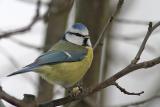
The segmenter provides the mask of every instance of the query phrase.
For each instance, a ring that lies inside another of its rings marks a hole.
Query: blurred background
[[[52,86],[48,84],[35,73],[30,73],[9,77],[9,78],[5,76],[35,60],[40,54],[49,49],[52,45],[58,41],[68,27],[69,27],[75,22],[80,22],[84,24],[88,27],[93,45],[94,45],[100,34],[104,25],[106,24],[108,19],[115,11],[118,0],[41,0],[40,14],[35,23],[28,30],[12,34],[8,37],[0,38],[0,83],[4,90],[11,95],[16,97],[22,99],[24,94],[32,94],[38,97],[38,102],[43,102],[63,97],[64,95],[64,89],[61,87],[56,85]],[[93,86],[100,82],[101,82],[117,72],[129,64],[136,54],[147,31],[149,21],[156,22],[160,20],[160,16],[159,12],[160,8],[160,0],[125,0],[121,10],[116,14],[115,19],[108,31],[105,32],[103,40],[101,40],[101,44],[96,49],[94,55],[94,60],[92,66],[83,79],[84,83],[84,86]],[[120,107],[125,104],[144,100],[153,96],[160,94],[160,83],[159,85],[160,77],[160,66],[152,67],[154,68],[138,70],[119,79],[117,83],[130,92],[137,92],[144,91],[145,93],[140,96],[132,96],[126,95],[121,92],[115,87],[113,86],[106,88],[102,91],[80,101],[77,101],[70,104],[64,105],[64,107]],[[37,0],[0,0],[0,37],[5,33],[25,28],[34,20],[33,18],[36,13],[37,4]],[[146,61],[160,55],[160,33],[158,28],[152,35],[147,44],[140,61]],[[159,107],[160,103],[159,98],[150,102],[140,105],[140,107]],[[14,107],[4,101],[3,102],[6,107]]]

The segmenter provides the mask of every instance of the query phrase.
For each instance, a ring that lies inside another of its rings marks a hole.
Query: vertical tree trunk
[[[108,68],[109,62],[111,55],[110,57],[111,53],[110,55],[111,49],[111,44],[112,42],[111,37],[111,33],[110,35],[112,27],[111,25],[109,29],[107,33],[106,31],[107,36],[104,38],[105,42],[104,44],[105,46],[103,48],[102,56],[103,60],[101,59],[102,60],[101,65],[102,63],[101,68],[102,66],[101,70],[101,74],[99,82],[101,82],[105,80],[108,74]],[[106,105],[105,104],[107,103],[107,99],[106,95],[107,97],[106,90],[102,90],[99,94],[99,99],[98,99],[100,104],[98,105],[101,107],[106,107]]]
[[[106,22],[107,21],[107,17],[105,9],[107,9],[106,7],[108,3],[108,0],[77,0],[76,5],[76,17],[75,21],[78,22],[80,22],[84,24],[88,27],[90,34],[92,42],[93,46],[94,45],[99,36],[100,32],[101,32],[102,28]],[[98,83],[99,78],[101,57],[102,45],[99,45],[94,52],[94,59],[92,65],[90,69],[85,76],[83,80],[83,84],[86,88],[87,87],[93,86]],[[71,106],[69,107],[91,107],[96,106],[97,96],[95,95],[79,102],[77,102]]]
[[[48,50],[53,44],[57,42],[64,33],[64,32],[66,28],[67,22],[69,13],[73,3],[73,0],[52,0],[50,4],[49,2],[49,8],[47,13],[46,14],[45,20],[47,25],[46,34],[45,45],[45,49],[44,51]],[[42,103],[42,102],[51,100],[53,97],[53,86],[49,84],[44,80],[40,78],[39,77],[39,82],[38,101]]]
[[[101,81],[104,81],[108,74],[108,69],[110,58],[111,57],[113,57],[111,53],[112,49],[112,38],[111,38],[113,31],[112,29],[114,29],[114,31],[116,30],[114,26],[114,24],[112,24],[111,26],[110,24],[108,31],[106,33],[107,37],[106,35],[104,39],[106,40],[105,43],[105,47],[102,48],[104,48],[103,55],[105,56],[102,56],[104,59],[102,63],[103,65],[102,64],[102,68],[101,71],[102,69],[102,74]],[[100,100],[99,98],[100,102],[100,107],[106,107],[107,100],[108,96],[106,94],[107,91],[106,90],[102,90],[100,93]],[[118,8],[114,6],[114,7],[109,6],[110,8],[108,10],[108,16],[111,16],[114,12],[115,8]],[[120,11],[119,11],[115,14],[114,18],[116,18],[119,14]]]
[[[104,22],[108,19],[103,18],[105,17],[104,11],[105,13],[105,9],[106,1],[108,0],[77,0],[77,5],[76,18],[76,22],[80,22],[85,24],[88,28],[90,33],[92,44],[94,45],[99,36],[101,30],[105,23]],[[86,77],[84,79],[85,83],[84,85],[88,86],[92,86],[96,84],[97,84],[99,77],[100,62],[100,58],[102,46],[100,45],[99,45],[94,52],[94,59],[92,65],[90,69],[87,73]]]

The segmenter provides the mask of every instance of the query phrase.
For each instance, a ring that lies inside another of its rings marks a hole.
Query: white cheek
[[[75,35],[70,34],[66,34],[65,37],[66,40],[72,43],[79,45],[83,45],[84,38],[83,37],[79,37]]]
[[[90,39],[87,40],[87,45],[91,47],[92,47],[92,45]]]

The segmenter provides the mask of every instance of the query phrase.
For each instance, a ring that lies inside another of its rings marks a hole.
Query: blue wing
[[[39,65],[52,64],[64,62],[73,62],[82,60],[86,54],[86,51],[62,51],[56,52],[50,51],[46,53],[37,58],[35,62],[33,63],[37,63]]]
[[[20,70],[17,71],[7,76],[17,75],[15,74],[17,74],[29,72],[42,65],[55,64],[65,62],[72,62],[79,61],[83,59],[87,53],[87,50],[83,50],[85,51],[49,51],[43,54],[36,59],[33,63],[26,66]]]

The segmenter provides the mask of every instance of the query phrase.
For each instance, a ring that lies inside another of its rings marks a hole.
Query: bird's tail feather
[[[34,68],[36,68],[35,64],[31,64],[19,70],[8,75],[7,76],[7,77],[12,76],[18,74],[26,73],[29,72],[33,71]]]

